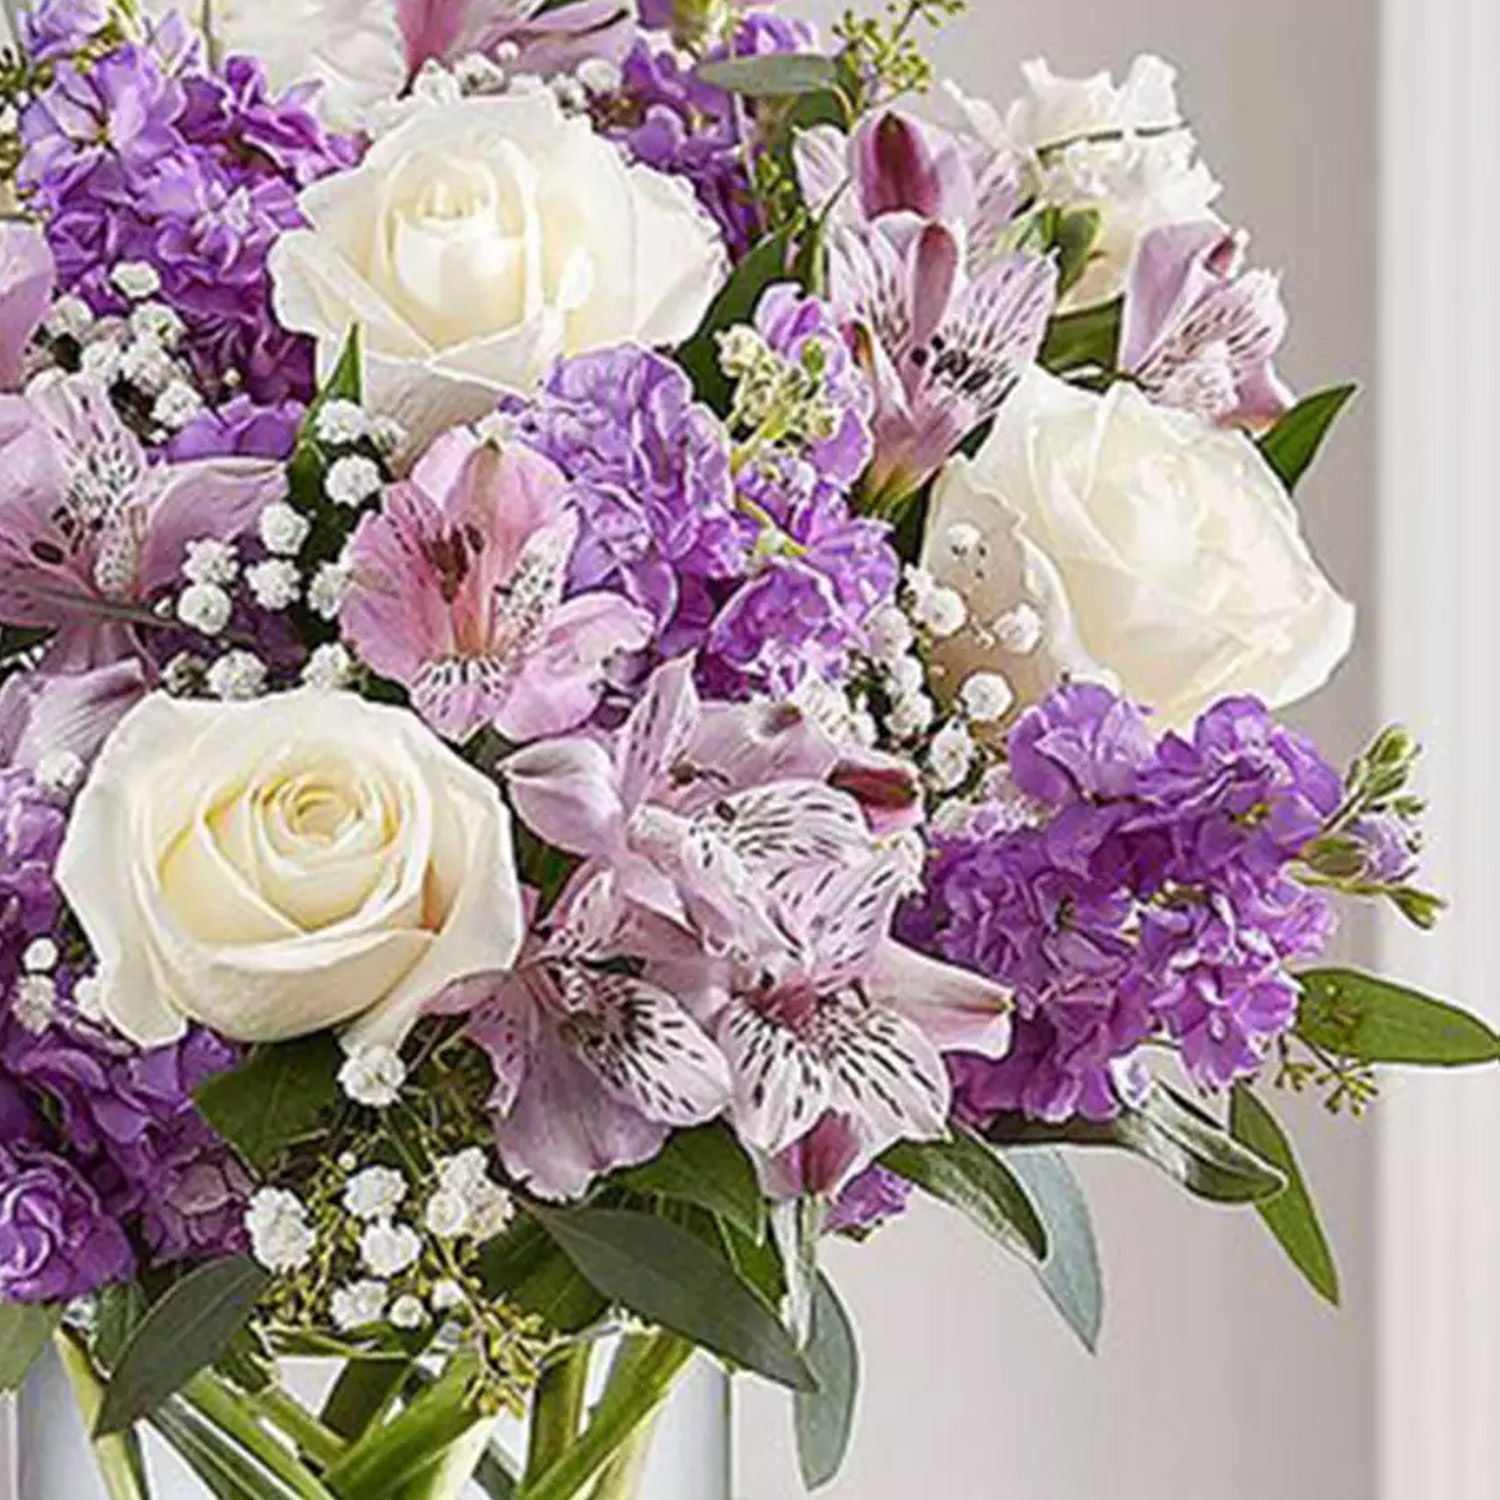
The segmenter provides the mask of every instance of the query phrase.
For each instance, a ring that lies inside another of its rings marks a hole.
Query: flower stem
[[[100,1475],[110,1500],[150,1500],[150,1492],[138,1437],[133,1429],[123,1433],[92,1440],[92,1447]],[[65,1330],[54,1335],[55,1346],[70,1383],[85,1429],[91,1433],[103,1401],[103,1387],[87,1352],[73,1335]]]
[[[307,1411],[301,1404],[281,1387],[274,1384],[246,1399],[249,1405],[295,1444],[298,1449],[324,1469],[332,1468],[346,1453],[346,1444]]]
[[[583,1413],[591,1356],[591,1346],[583,1344],[570,1348],[542,1373],[534,1399],[525,1482],[529,1484],[555,1464],[576,1441]]]
[[[646,1465],[655,1431],[656,1418],[654,1414],[621,1446],[602,1473],[589,1500],[640,1500]]]

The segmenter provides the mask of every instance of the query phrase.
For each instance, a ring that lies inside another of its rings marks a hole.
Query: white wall
[[[1376,1488],[1373,1208],[1375,1126],[1327,1120],[1315,1106],[1294,1111],[1305,1160],[1341,1256],[1346,1308],[1334,1315],[1303,1289],[1251,1214],[1208,1210],[1130,1162],[1085,1162],[1104,1254],[1109,1302],[1102,1355],[1090,1361],[1021,1274],[961,1224],[931,1208],[863,1246],[836,1252],[832,1266],[860,1324],[868,1369],[855,1452],[832,1500],[1010,1500],[1371,1500]],[[1376,6],[1370,0],[973,0],[971,15],[948,30],[941,65],[970,91],[1003,102],[1016,92],[1016,63],[1045,53],[1060,72],[1124,67],[1136,50],[1156,50],[1181,65],[1183,97],[1224,191],[1222,212],[1253,231],[1256,260],[1284,268],[1293,329],[1283,369],[1303,390],[1375,372]],[[1303,492],[1308,526],[1327,566],[1365,611],[1362,651],[1304,717],[1330,753],[1342,760],[1374,726],[1374,399],[1369,393]],[[737,1500],[790,1500],[799,1495],[782,1398],[747,1386],[739,1395]],[[1363,933],[1348,936],[1353,955],[1366,951]]]

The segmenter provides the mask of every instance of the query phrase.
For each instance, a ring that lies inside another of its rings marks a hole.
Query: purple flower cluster
[[[242,1165],[196,1113],[192,1089],[238,1060],[235,1048],[199,1032],[176,1045],[143,1053],[90,1019],[83,1001],[77,944],[67,931],[53,870],[67,822],[63,811],[26,770],[0,771],[0,1177],[0,1301],[49,1302],[77,1296],[132,1274],[140,1252],[159,1262],[216,1255],[241,1247],[243,1206],[250,1182]],[[57,960],[42,973],[26,973],[27,954],[49,946]]]
[[[20,183],[44,223],[57,263],[59,290],[82,296],[98,315],[127,313],[130,305],[110,275],[120,264],[148,264],[160,278],[158,298],[181,316],[187,331],[184,349],[204,389],[214,400],[236,388],[265,403],[310,396],[314,381],[311,344],[279,327],[271,310],[268,256],[276,237],[303,222],[296,202],[300,187],[354,160],[355,143],[327,135],[308,108],[305,90],[272,98],[258,62],[231,57],[220,72],[208,72],[180,22],[167,21],[146,44],[121,46],[86,67],[66,59],[57,64],[50,86],[22,113]]]
[[[809,672],[837,675],[872,612],[893,597],[900,569],[883,525],[854,517],[846,493],[868,456],[867,393],[832,330],[826,308],[788,288],[786,297],[768,296],[764,333],[779,352],[792,356],[814,334],[828,342],[827,402],[841,413],[832,438],[802,451],[771,449],[736,472],[728,432],[711,410],[695,400],[691,383],[677,364],[639,347],[623,346],[562,361],[537,397],[507,403],[516,437],[554,462],[568,476],[583,525],[570,583],[575,590],[617,589],[653,616],[664,658],[699,649],[704,686],[717,696],[741,697],[753,689],[790,690]]]
[[[1049,1120],[1110,1118],[1141,1083],[1135,1052],[1150,1038],[1164,1036],[1178,1044],[1186,1071],[1204,1087],[1221,1088],[1257,1070],[1295,1017],[1297,990],[1288,965],[1321,952],[1332,933],[1332,910],[1325,897],[1298,882],[1290,868],[1342,802],[1341,779],[1302,735],[1279,724],[1253,699],[1227,699],[1201,716],[1190,737],[1171,732],[1157,741],[1139,710],[1101,687],[1070,684],[1021,718],[1010,738],[1010,773],[1033,815],[1023,821],[994,809],[963,836],[940,840],[924,895],[903,913],[904,936],[1014,988],[1019,1012],[1014,1048],[998,1063],[963,1057],[953,1064],[960,1112],[979,1120],[1010,1110]]]
[[[738,259],[763,235],[765,224],[750,176],[754,147],[753,112],[746,102],[697,78],[697,64],[659,37],[641,36],[625,60],[620,89],[595,101],[596,120],[604,134],[620,143],[633,160],[689,182],[703,207],[721,228],[730,251]],[[816,34],[805,24],[763,14],[742,18],[731,44],[710,54],[710,58],[758,56],[811,50],[816,44]]]

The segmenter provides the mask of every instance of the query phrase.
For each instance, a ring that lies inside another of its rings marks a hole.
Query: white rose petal
[[[365,399],[372,411],[399,421],[419,448],[438,430],[492,410],[497,391],[529,391],[558,357],[632,340],[648,345],[675,343],[696,329],[727,268],[722,239],[684,182],[627,161],[586,119],[567,117],[545,89],[442,103],[419,109],[373,144],[360,166],[308,186],[298,201],[310,227],[281,236],[271,252],[276,308],[283,325],[317,338],[321,372],[328,375],[356,322],[364,333]]]
[[[58,862],[58,878],[99,959],[110,1021],[144,1046],[174,1041],[194,1019],[235,1040],[260,1043],[304,1035],[360,1018],[350,1048],[399,1044],[424,1002],[458,977],[509,967],[524,927],[509,816],[495,787],[406,710],[366,702],[353,694],[298,690],[239,704],[179,700],[158,692],[142,701],[115,727],[77,800]]]
[[[1008,400],[978,457],[950,462],[935,492],[926,561],[941,572],[945,565],[941,539],[951,525],[964,521],[1018,549],[1022,586],[1046,625],[1036,670],[1110,682],[1172,724],[1184,724],[1225,695],[1251,694],[1278,708],[1320,687],[1350,648],[1355,614],[1308,552],[1294,506],[1253,443],[1241,433],[1212,428],[1191,414],[1159,408],[1125,384],[1100,397],[1033,369]],[[1016,681],[1016,664],[991,634],[958,641],[944,665],[955,682],[977,669],[1003,670]],[[987,601],[977,617],[994,618]]]

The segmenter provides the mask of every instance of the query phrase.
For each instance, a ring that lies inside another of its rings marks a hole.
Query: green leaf
[[[0,1396],[19,1390],[30,1369],[46,1348],[61,1320],[62,1308],[24,1304],[0,1303]]]
[[[1235,1138],[1278,1167],[1287,1178],[1287,1190],[1277,1198],[1256,1206],[1270,1231],[1314,1290],[1334,1307],[1340,1304],[1339,1276],[1332,1252],[1288,1137],[1266,1104],[1244,1083],[1235,1084],[1231,1098],[1230,1129]]]
[[[1100,230],[1101,216],[1097,209],[1082,209],[1059,214],[1053,229],[1051,248],[1056,256],[1058,268],[1058,292],[1060,296],[1073,288],[1082,278],[1088,266]]]
[[[349,1362],[338,1377],[323,1406],[319,1419],[331,1432],[351,1442],[363,1436],[370,1426],[380,1418],[398,1396],[413,1367],[412,1360],[402,1354],[386,1358]]]
[[[732,394],[731,384],[720,367],[717,335],[728,328],[751,321],[762,294],[772,285],[790,278],[795,239],[793,232],[786,228],[762,240],[737,267],[709,309],[699,330],[678,350],[678,360],[692,380],[698,396],[722,415],[728,412]]]
[[[356,323],[351,326],[339,359],[327,382],[321,388],[310,416],[315,414],[316,410],[334,400],[343,400],[359,403],[363,396],[362,367],[362,335],[360,326]]]
[[[608,1303],[534,1218],[521,1216],[504,1235],[482,1251],[480,1274],[488,1295],[503,1296],[522,1309],[538,1315],[561,1333],[577,1334],[594,1324],[608,1311]]]
[[[1288,492],[1293,492],[1320,449],[1333,423],[1356,392],[1357,386],[1351,383],[1326,389],[1306,397],[1284,414],[1260,441],[1260,450],[1269,465],[1282,481]]]
[[[336,1080],[343,1056],[337,1040],[327,1032],[294,1041],[259,1047],[241,1068],[212,1077],[195,1091],[195,1101],[203,1117],[251,1163],[263,1167],[284,1147],[315,1134],[330,1112],[338,1108],[341,1097]]]
[[[676,1133],[653,1162],[623,1173],[615,1180],[633,1192],[693,1204],[736,1226],[755,1241],[763,1238],[766,1231],[766,1207],[753,1164],[729,1130],[719,1123]]]
[[[107,1287],[99,1294],[92,1340],[92,1350],[96,1359],[106,1371],[113,1369],[146,1310],[145,1294],[139,1283],[131,1282]]]
[[[196,1474],[216,1500],[308,1500],[308,1496],[333,1498],[309,1472],[303,1488],[295,1487],[243,1442],[205,1419],[183,1397],[172,1397],[149,1416],[150,1423]]]
[[[1328,1051],[1369,1063],[1447,1066],[1486,1064],[1500,1060],[1500,1036],[1485,1022],[1463,1010],[1378,977],[1351,970],[1330,968],[1306,972],[1297,976],[1302,989],[1296,1032],[1305,1040]]]
[[[727,59],[701,64],[697,71],[698,78],[711,86],[752,99],[763,99],[822,93],[832,88],[838,81],[838,71],[834,59],[820,54],[775,54]]]
[[[813,1389],[812,1374],[774,1311],[729,1263],[686,1229],[647,1214],[613,1209],[560,1210],[533,1208],[532,1213],[600,1293],[650,1321],[777,1382],[799,1389]]]
[[[1045,1260],[1048,1248],[1045,1229],[1018,1175],[980,1140],[961,1130],[949,1141],[919,1143],[903,1142],[886,1153],[881,1164],[966,1215],[1006,1249],[1036,1264]]]
[[[806,1356],[819,1385],[815,1392],[797,1392],[794,1398],[794,1417],[800,1472],[806,1489],[815,1491],[833,1481],[841,1469],[852,1439],[860,1372],[858,1348],[853,1324],[827,1276],[820,1274],[813,1299],[812,1333]]]
[[[272,1278],[248,1256],[235,1256],[204,1264],[187,1275],[153,1305],[132,1335],[108,1384],[95,1429],[98,1436],[121,1432],[181,1388],[201,1370],[223,1356]]]
[[[1037,1278],[1051,1301],[1090,1352],[1096,1352],[1103,1319],[1103,1290],[1097,1245],[1087,1201],[1074,1174],[1058,1152],[1045,1148],[1015,1147],[1001,1154],[1023,1184],[1045,1226],[1048,1244],[1047,1258],[1036,1270]]]
[[[1286,1180],[1279,1170],[1233,1139],[1207,1114],[1168,1086],[1156,1084],[1143,1106],[1125,1109],[1109,1123],[1074,1119],[1058,1126],[1013,1115],[1001,1116],[985,1132],[993,1142],[1014,1145],[1049,1144],[1113,1147],[1134,1153],[1166,1172],[1195,1196],[1220,1204],[1254,1203],[1271,1198],[1285,1190]]]
[[[1116,367],[1121,329],[1123,301],[1116,300],[1054,318],[1049,325],[1039,362],[1049,371],[1059,375],[1086,368],[1110,371]]]
[[[480,1412],[474,1401],[475,1363],[462,1358],[391,1421],[371,1430],[327,1473],[327,1486],[343,1500],[435,1500],[458,1493],[487,1447],[495,1419]]]

